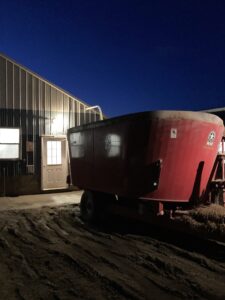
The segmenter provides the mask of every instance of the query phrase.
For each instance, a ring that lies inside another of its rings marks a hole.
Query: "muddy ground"
[[[225,299],[225,245],[221,243],[207,242],[184,235],[166,231],[139,223],[133,224],[116,218],[108,220],[104,225],[87,226],[79,218],[79,206],[68,204],[60,207],[48,207],[25,210],[2,211],[0,215],[0,299],[125,299]]]

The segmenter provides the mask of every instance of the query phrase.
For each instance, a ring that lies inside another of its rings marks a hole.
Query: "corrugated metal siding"
[[[68,129],[66,128],[69,128],[69,97],[65,95],[63,95],[63,117],[64,115],[63,123],[64,127],[63,130],[64,132]]]
[[[4,167],[6,175],[25,175],[29,173],[28,165],[34,165],[34,173],[40,175],[40,164],[41,160],[40,153],[40,135],[59,135],[66,134],[68,128],[80,125],[89,122],[98,120],[98,114],[94,112],[84,111],[88,106],[76,99],[68,96],[65,92],[60,90],[49,83],[21,67],[7,58],[0,55],[0,127],[20,127],[22,131],[22,151],[21,160],[13,162],[0,161],[0,176],[2,175]],[[33,151],[28,151],[27,145],[33,145]]]
[[[6,110],[5,112],[6,104],[6,61],[2,58],[0,56],[0,102],[2,110],[1,108],[0,112],[0,126],[3,126],[5,123],[6,125]]]

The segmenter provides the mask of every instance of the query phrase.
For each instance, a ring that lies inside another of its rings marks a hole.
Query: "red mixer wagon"
[[[122,116],[93,123],[69,129],[68,134],[72,180],[73,184],[85,190],[81,202],[81,212],[85,220],[91,219],[109,203],[118,203],[122,202],[129,206],[134,200],[142,205],[147,204],[157,209],[157,214],[163,214],[166,206],[172,209],[178,205],[191,204],[206,197],[210,178],[217,155],[224,129],[223,121],[217,116],[201,112],[177,111],[153,111]]]

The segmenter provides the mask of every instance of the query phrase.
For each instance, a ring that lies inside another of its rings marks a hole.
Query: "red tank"
[[[222,120],[217,116],[201,112],[171,111],[156,111],[133,114],[110,119],[69,129],[68,135],[71,163],[71,171],[73,184],[83,189],[115,194],[121,196],[159,201],[187,202],[194,198],[198,198],[203,196],[215,161],[224,128]]]

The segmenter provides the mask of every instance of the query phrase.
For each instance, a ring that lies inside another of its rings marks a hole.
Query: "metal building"
[[[225,125],[225,107],[221,107],[223,108],[217,108],[205,110],[206,112],[214,114],[218,116],[223,120],[223,121]]]
[[[0,194],[4,194],[8,195],[40,192],[42,190],[59,189],[63,189],[67,188],[66,178],[68,174],[68,160],[66,134],[68,128],[90,122],[95,121],[99,119],[99,112],[82,101],[60,88],[37,75],[4,55],[0,54],[0,178]]]

